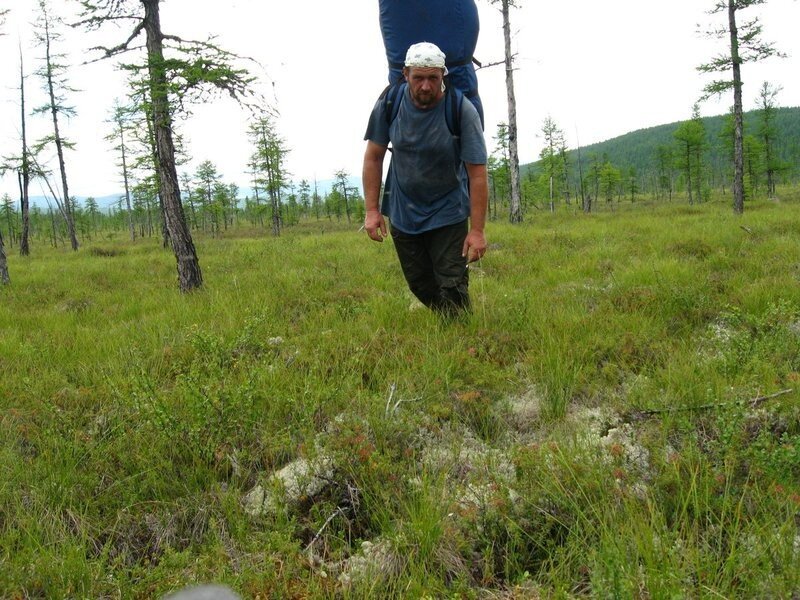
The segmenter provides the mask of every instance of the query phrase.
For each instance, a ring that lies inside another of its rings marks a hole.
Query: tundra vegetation
[[[390,245],[370,244],[345,220],[306,218],[272,237],[257,220],[195,231],[204,261],[205,289],[186,296],[174,291],[174,261],[157,236],[131,241],[127,221],[82,240],[80,253],[36,242],[26,259],[10,252],[11,285],[0,286],[0,450],[4,472],[0,496],[0,595],[7,597],[156,597],[200,580],[224,583],[245,597],[279,598],[322,597],[791,597],[800,591],[800,284],[800,192],[778,184],[777,200],[753,200],[743,216],[733,216],[728,197],[717,195],[698,205],[642,199],[584,214],[581,205],[544,211],[521,224],[490,223],[492,250],[472,271],[473,314],[448,325],[411,303]]]

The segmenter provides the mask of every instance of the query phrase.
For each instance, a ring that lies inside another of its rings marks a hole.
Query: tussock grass
[[[738,219],[721,202],[696,206],[644,204],[586,216],[567,211],[534,215],[522,226],[490,223],[491,252],[471,271],[473,314],[449,324],[413,304],[390,244],[371,244],[360,234],[326,223],[306,223],[277,239],[239,230],[227,238],[196,240],[207,287],[184,297],[177,292],[174,259],[154,241],[112,241],[79,253],[36,247],[32,258],[9,257],[12,285],[0,288],[0,461],[0,597],[155,597],[200,580],[227,583],[246,597],[791,597],[800,593],[800,407],[800,253],[798,192],[785,190],[780,203],[755,203]],[[279,502],[277,511],[249,515],[241,499],[274,472],[300,459],[321,460],[329,467],[320,493]],[[764,403],[751,400],[782,389],[795,390]]]

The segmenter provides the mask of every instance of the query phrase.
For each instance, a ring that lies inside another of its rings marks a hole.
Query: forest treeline
[[[603,142],[568,150],[559,139],[551,154],[546,146],[542,160],[522,166],[522,205],[526,212],[572,205],[582,206],[586,196],[608,202],[652,199],[688,201],[688,172],[683,158],[685,147],[679,136],[694,121],[687,120],[637,130]],[[277,235],[281,229],[304,221],[359,222],[363,217],[363,202],[359,188],[350,185],[350,173],[339,171],[330,190],[320,193],[316,182],[293,182],[279,160],[269,161],[268,156],[283,156],[286,152],[285,141],[274,135],[261,138],[261,147],[256,134],[252,166],[274,164],[277,168],[260,177],[256,168],[249,188],[243,190],[234,182],[225,182],[212,161],[203,161],[193,173],[185,171],[180,174],[182,203],[190,229],[214,236],[238,226],[263,228]],[[75,223],[79,239],[90,240],[125,231],[133,239],[164,235],[157,188],[152,177],[143,176],[131,188],[129,209],[124,196],[111,206],[103,207],[93,198],[73,199]],[[705,200],[713,189],[724,193],[731,188],[730,114],[701,118],[694,124],[699,137],[700,166],[688,165],[699,172],[699,193],[692,194],[692,202]],[[794,184],[800,180],[800,106],[774,110],[774,156],[770,159],[776,168],[776,184]],[[763,130],[763,111],[753,110],[745,113],[746,178],[748,198],[768,195],[765,149],[757,134]],[[30,226],[33,239],[55,246],[68,243],[68,233],[57,207],[31,206]],[[503,158],[504,131],[501,125],[496,150],[490,161],[492,216],[502,218],[509,199],[508,180]],[[0,199],[0,229],[11,247],[19,243],[21,219],[16,200],[6,195]],[[545,122],[546,136],[558,138],[558,129],[549,119]],[[550,171],[553,166],[560,173],[553,183],[553,196],[551,204]]]
[[[357,223],[364,219],[363,199],[358,188],[349,185],[350,177],[346,171],[338,172],[331,188],[325,192],[320,192],[316,183],[304,180],[271,190],[256,180],[245,193],[236,183],[224,181],[212,161],[203,161],[194,173],[184,172],[180,177],[183,208],[187,224],[191,230],[215,237],[222,235],[230,229],[244,227],[262,229],[278,235],[284,227],[296,225],[304,220],[341,223]],[[71,200],[77,237],[81,241],[108,239],[116,234],[125,235],[132,240],[162,236],[167,244],[157,188],[151,181],[137,182],[130,190],[130,208],[126,204],[126,195],[110,206],[102,206],[95,197]],[[61,212],[51,202],[44,206],[33,203],[30,209],[29,218],[30,235],[36,242],[58,247],[69,243],[68,231]],[[6,193],[0,200],[0,231],[11,248],[17,247],[20,243],[22,215],[15,200]]]
[[[538,161],[521,166],[521,193],[523,208],[527,212],[578,203],[587,213],[597,208],[597,200],[602,204],[615,201],[644,199],[700,202],[708,199],[713,190],[726,194],[732,187],[733,121],[731,114],[703,117],[641,129],[601,142],[574,149],[567,148],[563,131],[548,117],[542,126],[541,134],[546,142]],[[776,185],[796,184],[800,178],[800,107],[779,107],[772,105],[744,113],[745,199],[774,196]],[[489,161],[494,216],[501,211],[509,189],[504,151],[507,133],[501,124],[495,139],[497,149]],[[767,85],[767,94],[775,90]]]

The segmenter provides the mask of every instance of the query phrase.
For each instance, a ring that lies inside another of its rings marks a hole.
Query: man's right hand
[[[387,237],[387,227],[383,215],[378,211],[368,211],[365,217],[364,228],[371,239],[378,242],[382,242],[385,237]]]

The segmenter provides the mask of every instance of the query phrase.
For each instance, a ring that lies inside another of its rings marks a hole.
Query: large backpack
[[[478,94],[477,78],[473,64],[479,29],[478,10],[474,0],[379,0],[380,26],[388,61],[390,89],[401,77],[406,52],[412,44],[425,41],[436,44],[445,54],[448,71],[449,89],[457,89],[475,105],[483,125],[484,119],[482,103]]]
[[[444,98],[443,97],[446,124],[452,136],[461,137],[461,106],[464,95],[458,88],[450,84],[446,84]],[[396,119],[403,96],[407,87],[407,82],[399,81],[386,87],[379,98],[383,103],[384,113],[387,125],[391,126],[392,122]]]

